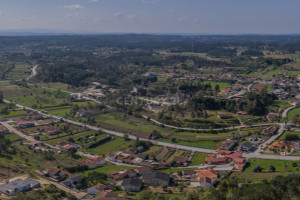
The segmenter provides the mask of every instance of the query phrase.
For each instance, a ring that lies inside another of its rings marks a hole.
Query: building
[[[231,150],[236,146],[236,142],[232,140],[228,139],[223,142],[222,143],[220,146],[220,149],[225,150]]]
[[[177,163],[175,164],[182,166],[180,165],[187,166],[188,166],[188,157],[180,156],[174,156],[173,161],[171,161]]]
[[[56,144],[56,147],[61,149],[63,150],[67,150],[73,148],[78,148],[76,149],[80,148],[80,145],[65,141],[61,142],[60,142]]]
[[[105,165],[106,163],[105,158],[101,156],[97,156],[93,157],[88,157],[87,160],[84,160],[78,161],[82,164],[88,166],[89,169],[92,169],[100,167]]]
[[[26,128],[35,126],[35,123],[32,121],[24,121],[20,119],[15,119],[14,121],[16,125],[20,128]]]
[[[187,179],[191,179],[194,175],[195,177],[195,170],[183,170],[182,173],[183,178]]]
[[[235,171],[243,171],[245,167],[246,159],[244,158],[238,157],[240,158],[236,158],[234,159],[235,165],[234,163]]]
[[[5,184],[1,186],[0,187],[0,192],[1,192],[7,195],[11,196],[16,194],[16,192],[25,192],[31,189],[37,188],[41,187],[40,183],[38,181],[29,178],[29,179],[24,180],[20,179],[17,179],[11,182]]]
[[[300,100],[297,100],[295,103],[295,107],[300,107]],[[300,95],[299,96],[300,98]]]
[[[152,167],[146,166],[142,167],[140,167],[136,169],[136,170],[139,175],[143,175],[149,173],[151,173],[152,169]]]
[[[61,183],[64,185],[71,188],[75,188],[78,183],[82,180],[85,179],[85,176],[84,176],[80,174],[75,174],[69,177],[64,181]]]
[[[53,168],[51,168],[48,170],[46,175],[52,178],[57,181],[61,180],[70,175],[65,171],[59,168],[55,167]]]
[[[291,141],[290,144],[292,149],[298,151],[300,151],[300,141]]]
[[[249,137],[249,141],[257,141],[258,139],[256,135],[252,135]]]
[[[153,171],[149,173],[143,175],[143,179],[146,184],[150,186],[160,186],[164,185],[169,186],[170,182],[170,176],[167,174],[161,172],[155,171]]]
[[[91,195],[95,195],[100,192],[108,189],[109,188],[105,185],[103,184],[99,184],[97,185],[96,185],[87,189],[87,193]]]
[[[75,93],[71,93],[73,94],[70,94],[70,98],[73,99],[78,99],[79,98],[79,94]]]
[[[147,77],[156,77],[157,75],[157,73],[153,72],[148,72],[144,75]]]
[[[205,162],[205,164],[212,165],[216,165],[225,164],[229,162],[228,158],[225,156],[217,154],[210,154],[206,157]]]
[[[273,144],[268,146],[268,149],[272,151],[280,151],[285,150],[289,148],[291,148],[291,144],[290,142],[286,142],[283,140],[281,141],[277,141],[273,142]]]
[[[87,113],[89,112],[83,109],[80,109],[76,114],[76,116],[83,117],[87,117],[89,113]]]
[[[276,126],[270,126],[272,127],[268,127],[264,129],[263,129],[262,133],[265,134],[275,135],[278,129]]]
[[[218,175],[216,171],[212,169],[204,169],[202,170],[198,170],[198,174],[199,182],[202,187],[209,186],[214,186],[218,181]]]
[[[128,191],[132,191],[137,192],[141,190],[142,185],[142,181],[140,179],[134,178],[130,178],[123,180],[122,185],[122,186],[124,189],[124,190]]]
[[[122,170],[118,171],[113,171],[108,173],[108,176],[113,179],[116,180],[121,180],[127,178],[129,178],[137,176],[137,174],[135,170]]]
[[[269,121],[273,121],[279,119],[280,118],[280,114],[276,113],[268,113],[267,117],[266,117]]]
[[[255,148],[253,144],[249,142],[244,142],[240,147],[239,149],[242,151],[245,151],[250,152],[255,150]]]

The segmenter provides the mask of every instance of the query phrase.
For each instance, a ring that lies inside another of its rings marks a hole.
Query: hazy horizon
[[[119,33],[170,34],[192,34],[215,35],[227,35],[256,34],[270,35],[300,34],[300,13],[298,9],[300,2],[295,0],[286,1],[278,0],[253,0],[249,1],[233,0],[197,0],[189,0],[185,1],[179,0],[53,0],[49,1],[33,0],[1,0],[0,5],[0,32],[6,31],[15,32],[24,30],[27,31],[33,31],[61,33],[96,34]]]

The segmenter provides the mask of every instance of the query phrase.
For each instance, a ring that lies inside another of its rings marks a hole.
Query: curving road
[[[263,124],[249,125],[243,125],[235,126],[224,128],[206,129],[186,128],[188,127],[178,127],[162,123],[156,120],[152,119],[149,120],[159,125],[162,125],[166,127],[174,129],[178,129],[188,131],[205,131],[211,131],[211,130],[215,131],[232,130],[236,130],[242,128],[260,127],[273,125],[277,125],[279,123],[267,123]],[[141,115],[146,119],[148,119],[149,118],[145,115]]]
[[[32,72],[30,76],[26,79],[27,81],[34,77],[35,75],[36,77],[37,71],[36,70],[38,66],[39,65],[36,65],[32,68]]]
[[[61,117],[56,116],[49,114],[41,113],[43,112],[27,107],[23,106],[19,104],[14,104],[18,107],[26,109],[26,110],[38,112],[40,114],[44,116],[53,118],[58,120],[62,120],[65,122],[79,126],[85,127],[95,131],[101,131],[111,135],[114,135],[120,137],[124,137],[125,134],[123,133],[118,132],[97,127],[78,122]],[[144,141],[148,141],[156,145],[167,147],[176,148],[184,150],[199,152],[210,153],[215,153],[216,151],[211,149],[207,149],[195,147],[186,146],[177,144],[173,144],[165,142],[158,141],[144,138],[139,138],[139,140]],[[133,135],[128,135],[128,138],[132,140],[137,140],[137,137]],[[4,100],[5,103],[9,103],[9,101],[8,100]]]
[[[75,121],[60,117],[49,114],[45,114],[40,111],[17,104],[14,104],[18,107],[26,109],[26,110],[35,111],[42,115],[49,117],[51,117],[58,120],[62,120],[69,123],[79,126],[85,127],[95,131],[102,131],[108,134],[114,135],[120,137],[124,137],[125,133],[122,133],[93,126],[82,123],[76,122]],[[167,147],[175,148],[184,150],[196,152],[211,153],[216,153],[216,151],[215,150],[202,148],[186,146],[177,144],[173,144],[165,142],[154,140],[142,138],[139,138],[139,140],[144,141],[148,141],[156,145]],[[246,158],[257,158],[264,159],[285,160],[299,160],[300,162],[300,156],[283,156],[273,155],[259,154],[261,150],[262,149],[258,149],[258,150],[252,153],[242,155]],[[261,145],[265,146],[270,143],[281,135],[284,131],[285,123],[277,123],[280,127],[278,133],[270,138],[263,144]],[[133,135],[128,135],[128,138],[132,140],[137,140],[137,137]],[[9,101],[5,100],[4,101],[4,102],[9,103]]]

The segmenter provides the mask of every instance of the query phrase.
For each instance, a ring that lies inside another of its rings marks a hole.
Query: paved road
[[[22,106],[23,105],[16,104],[17,107],[25,108],[27,110],[35,111],[45,116],[60,120],[76,125],[88,128],[95,131],[102,131],[108,134],[114,135],[120,137],[124,137],[125,134],[118,132],[105,129],[97,127],[84,124],[60,117],[43,113],[34,109]],[[175,148],[190,151],[208,153],[216,153],[216,151],[211,149],[207,149],[187,146],[175,144],[153,140],[143,138],[139,138],[139,140],[144,141],[148,141],[156,145],[167,147]],[[282,156],[272,155],[260,154],[253,152],[255,153],[246,154],[242,154],[247,158],[256,158],[267,159],[292,160],[300,160],[300,156]],[[278,134],[273,137],[272,137],[264,143],[265,145],[269,142],[271,142],[278,137],[284,132],[284,128],[285,124],[283,123],[277,123],[280,125],[280,129],[278,130]],[[132,140],[136,140],[137,138],[136,136],[130,135],[127,137]],[[5,103],[9,102],[10,101],[4,100]]]
[[[251,153],[251,155],[255,155],[253,156],[259,155],[264,148],[265,148],[275,140],[278,138],[284,133],[285,129],[285,123],[280,123],[278,124],[279,126],[279,130],[278,128],[277,134],[276,134],[272,136],[257,148],[255,152]]]
[[[118,132],[101,128],[81,123],[71,120],[65,118],[43,113],[40,111],[27,107],[18,104],[14,104],[18,107],[23,108],[30,111],[35,111],[42,115],[46,116],[47,117],[51,117],[58,120],[62,120],[65,122],[79,126],[85,127],[95,131],[100,131],[104,132],[108,134],[114,135],[120,137],[124,137],[125,134],[123,133]],[[144,141],[148,141],[156,145],[167,147],[177,148],[179,149],[191,151],[209,153],[215,153],[216,151],[214,150],[201,148],[195,147],[183,146],[185,145],[172,144],[165,142],[164,142],[153,140],[143,138],[139,138],[139,140]],[[137,140],[137,137],[133,135],[129,135],[128,138],[132,140]],[[9,101],[8,100],[4,100],[4,102],[9,103]]]
[[[243,125],[235,126],[224,128],[206,129],[198,129],[194,128],[180,127],[164,124],[156,120],[152,119],[149,119],[153,122],[159,125],[162,125],[166,127],[174,129],[178,129],[188,131],[211,131],[211,130],[215,131],[232,130],[236,130],[242,128],[260,127],[274,125],[278,124],[276,123],[267,123],[263,124],[249,125]],[[149,116],[143,115],[142,116],[147,119],[148,117]]]
[[[39,143],[39,141],[35,140],[33,137],[26,135],[23,133],[14,128],[8,124],[4,122],[1,122],[1,124],[5,127],[11,132],[12,132],[25,139],[29,141],[35,142]]]
[[[279,160],[296,161],[300,161],[300,156],[286,156],[276,155],[260,154],[256,155],[252,154],[243,154],[243,157],[248,158],[255,158],[264,159]]]
[[[5,127],[11,132],[12,132],[25,139],[32,142],[40,143],[42,142],[35,139],[31,136],[29,136],[16,129],[8,124],[4,122],[1,122],[1,124]],[[46,143],[44,143],[44,145],[49,147],[50,148],[58,150],[61,150],[57,147]]]
[[[274,135],[267,140],[257,148],[255,152],[249,154],[248,156],[252,156],[254,157],[261,156],[261,158],[263,158],[267,156],[265,155],[260,155],[260,154],[263,150],[265,148],[275,140],[281,136],[284,133],[285,129],[285,123],[278,123],[279,127],[279,128],[276,135]],[[281,115],[282,117],[286,117],[287,114],[290,110],[295,108],[294,106],[292,107],[290,107],[284,110]],[[276,158],[272,155],[273,156],[266,155],[269,156],[271,160],[271,158]],[[294,158],[296,159],[298,159],[299,158]],[[294,159],[293,158],[289,158],[292,159]],[[294,156],[297,157],[299,156]],[[291,157],[290,155],[289,157]],[[299,157],[300,159],[300,156]]]
[[[287,117],[288,112],[293,109],[297,107],[293,106],[291,107],[290,107],[284,110],[282,114],[282,117]]]

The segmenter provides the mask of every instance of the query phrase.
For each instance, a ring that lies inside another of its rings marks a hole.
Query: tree
[[[272,165],[270,165],[269,168],[269,172],[275,172],[276,170],[276,168]]]
[[[253,170],[253,172],[262,172],[262,168],[258,165],[259,166],[256,166]]]
[[[163,191],[167,191],[167,187],[168,189],[167,185],[162,185],[162,187]]]
[[[95,185],[99,183],[101,183],[107,180],[107,175],[104,173],[96,172],[93,172],[89,173],[87,177],[89,182],[93,185]]]

